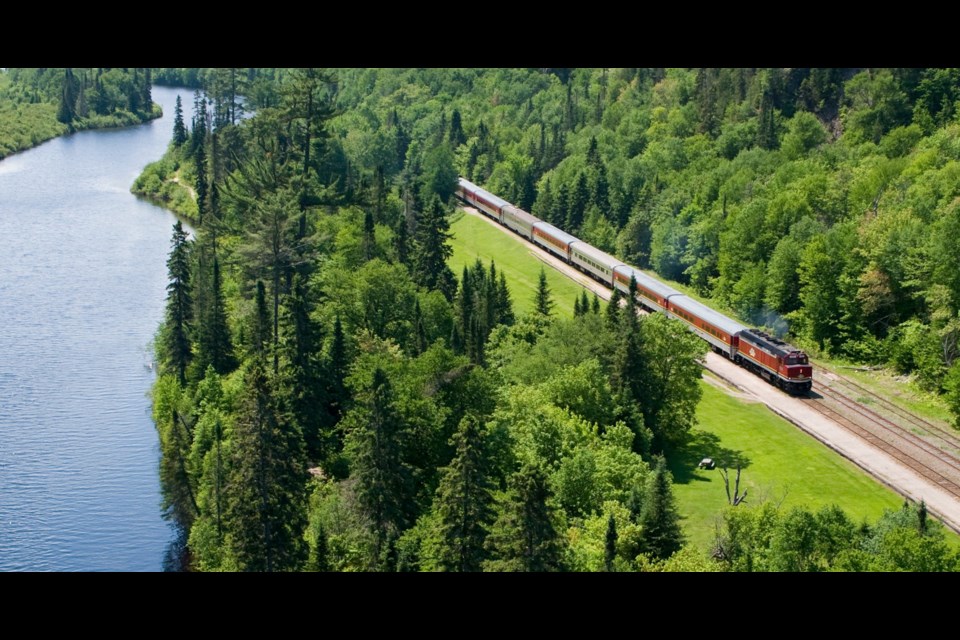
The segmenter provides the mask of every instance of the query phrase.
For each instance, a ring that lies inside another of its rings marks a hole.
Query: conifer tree
[[[224,521],[226,546],[239,569],[245,571],[291,571],[300,569],[307,558],[307,546],[303,536],[306,525],[306,491],[308,476],[302,435],[298,425],[292,421],[274,393],[266,373],[266,362],[263,355],[257,355],[245,378],[245,391],[231,436],[229,472],[225,488],[226,508]]]
[[[438,196],[432,195],[418,217],[416,231],[414,239],[413,276],[416,282],[428,288],[439,290],[448,300],[452,300],[456,287],[456,279],[446,262],[452,254],[452,248],[449,243],[451,236],[444,205]]]
[[[190,335],[193,317],[193,306],[189,254],[191,245],[179,219],[173,226],[170,255],[167,262],[168,276],[165,330],[163,334],[161,358],[165,366],[176,375],[181,385],[186,384],[186,373],[192,358]]]
[[[490,525],[495,515],[489,455],[486,449],[486,438],[483,425],[476,416],[467,415],[461,421],[457,432],[451,442],[456,452],[449,466],[443,469],[436,499],[442,545],[439,563],[448,571],[480,571],[487,554],[483,545]]]
[[[537,314],[544,317],[550,317],[554,304],[551,298],[551,292],[547,282],[545,270],[542,266],[538,278],[538,285],[535,297],[535,302],[534,309]]]
[[[483,563],[484,571],[546,572],[562,570],[562,539],[557,529],[555,508],[549,503],[552,496],[545,473],[536,466],[527,465],[511,477],[508,495],[501,505],[499,515],[492,527],[484,545],[492,557]]]
[[[378,570],[392,570],[391,552],[394,542],[410,522],[411,473],[408,465],[403,461],[401,440],[404,427],[395,405],[393,388],[384,370],[375,368],[369,388],[359,391],[355,407],[344,419],[347,435],[346,450],[351,461],[351,476],[356,482],[356,496],[359,508],[370,523],[374,540],[371,568]]]
[[[173,145],[178,148],[188,141],[188,134],[184,123],[181,96],[179,94],[176,99],[174,124],[173,133]]]
[[[618,537],[614,515],[610,513],[607,524],[607,530],[605,540],[605,552],[604,567],[606,572],[614,572],[614,563],[616,556],[616,548]]]
[[[671,476],[666,466],[666,459],[657,455],[654,468],[648,480],[640,520],[642,527],[642,540],[641,549],[652,557],[658,559],[666,559],[682,547],[684,538],[679,522],[679,517],[672,491]]]

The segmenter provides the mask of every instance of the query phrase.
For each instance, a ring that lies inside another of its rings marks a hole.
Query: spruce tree
[[[483,424],[475,416],[467,415],[461,421],[457,432],[450,441],[456,452],[449,466],[441,470],[441,480],[437,491],[436,508],[438,512],[441,542],[440,564],[446,571],[480,571],[487,554],[483,545],[490,525],[494,517],[493,483],[490,478],[491,468]]]
[[[684,538],[679,522],[679,514],[676,507],[671,484],[671,475],[667,468],[665,458],[657,455],[654,468],[648,480],[640,520],[642,528],[642,537],[641,550],[656,559],[666,559],[682,547]]]
[[[184,123],[181,96],[179,94],[176,99],[175,108],[175,114],[173,132],[173,143],[175,147],[180,148],[188,139],[188,134]]]
[[[456,279],[446,262],[452,254],[452,248],[449,243],[451,236],[444,205],[438,196],[432,195],[418,217],[416,231],[414,239],[413,276],[417,283],[430,289],[439,290],[448,300],[452,300],[456,289]]]
[[[358,506],[370,524],[374,540],[371,568],[377,570],[392,570],[391,551],[397,538],[409,525],[411,514],[412,475],[402,456],[402,440],[404,427],[395,405],[393,388],[384,370],[375,368],[369,388],[358,393],[355,408],[344,419],[347,435],[346,450],[351,462],[351,477],[355,479],[355,490]]]
[[[600,311],[600,300],[596,293],[594,293],[592,303],[592,310],[591,308],[592,313],[599,315]]]
[[[617,549],[616,549],[618,537],[614,515],[610,513],[607,524],[607,530],[605,540],[605,550],[604,567],[606,572],[614,572],[614,562],[616,557]]]
[[[227,547],[239,569],[245,571],[292,571],[300,569],[306,560],[308,550],[303,534],[306,527],[307,485],[308,475],[302,435],[299,426],[292,420],[276,397],[266,373],[266,359],[260,355],[255,357],[245,379],[245,392],[232,430],[228,479],[225,487],[226,509],[224,521]]]
[[[535,313],[543,317],[550,317],[554,304],[551,298],[551,292],[547,282],[545,270],[542,266],[538,278],[538,285],[535,297],[535,306],[534,304]]]
[[[618,288],[614,287],[613,289],[606,308],[606,315],[608,326],[615,331],[619,329],[619,320],[621,312],[620,306],[621,294]]]
[[[563,545],[557,528],[555,508],[549,503],[552,496],[545,473],[536,466],[527,465],[512,476],[507,496],[500,506],[500,512],[485,542],[485,547],[492,557],[483,563],[484,571],[546,572],[562,570]]]
[[[590,310],[590,301],[586,289],[583,289],[580,298],[580,305],[581,315],[587,314]]]
[[[573,311],[574,317],[578,317],[584,314],[581,305],[581,298],[578,294],[576,297],[575,295],[574,309]]]
[[[282,335],[281,349],[284,365],[281,369],[280,384],[293,416],[302,429],[310,460],[320,460],[326,452],[322,430],[321,409],[324,405],[321,365],[319,358],[321,341],[319,329],[312,317],[313,304],[310,293],[309,280],[300,273],[294,273],[289,294],[283,298],[281,331]]]
[[[208,200],[207,199],[208,188],[207,175],[207,158],[205,150],[205,142],[202,136],[197,142],[194,155],[195,167],[195,186],[197,210],[197,224],[202,226],[204,221],[204,215],[207,209]]]
[[[176,374],[181,385],[186,384],[186,373],[192,358],[190,334],[193,317],[193,306],[189,254],[191,245],[179,219],[173,226],[170,255],[167,262],[168,274],[166,317],[162,342],[161,357],[164,366]]]

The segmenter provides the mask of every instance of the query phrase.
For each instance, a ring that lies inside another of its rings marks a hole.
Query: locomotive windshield
[[[790,365],[794,365],[807,364],[807,355],[790,355],[785,358],[785,364]]]

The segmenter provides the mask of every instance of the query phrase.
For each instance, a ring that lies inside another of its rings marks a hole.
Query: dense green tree
[[[447,261],[452,254],[452,249],[449,243],[451,235],[444,205],[438,196],[432,196],[417,219],[417,229],[414,239],[414,252],[412,260],[414,278],[420,284],[428,288],[439,290],[448,300],[452,299],[456,289],[456,279],[447,265]]]
[[[182,385],[186,383],[186,373],[192,359],[191,335],[193,316],[192,291],[189,253],[192,244],[179,219],[173,226],[173,234],[171,242],[171,250],[167,263],[168,275],[166,315],[164,329],[161,335],[160,359],[165,369],[175,374]]]
[[[537,290],[535,295],[534,308],[535,313],[545,318],[551,315],[554,304],[551,295],[551,291],[547,282],[545,270],[541,267],[538,278],[538,283]]]
[[[487,554],[483,545],[494,516],[494,506],[492,472],[484,427],[476,416],[468,415],[461,420],[459,428],[451,443],[455,448],[456,453],[449,466],[443,469],[436,499],[441,539],[440,565],[449,571],[480,571]]]
[[[231,438],[229,472],[225,488],[226,506],[225,515],[226,545],[238,569],[245,571],[288,571],[300,569],[307,558],[307,547],[303,534],[306,524],[306,485],[308,477],[302,435],[298,425],[289,419],[284,408],[279,403],[265,372],[266,361],[257,356],[245,377],[245,389]]]
[[[346,449],[350,459],[351,477],[355,479],[357,502],[369,524],[374,540],[370,569],[389,570],[393,568],[392,548],[397,538],[410,524],[410,505],[412,474],[402,455],[404,426],[395,405],[394,391],[385,371],[376,367],[367,388],[358,391],[355,406],[343,419],[346,436]]]
[[[563,542],[558,530],[557,516],[554,508],[550,503],[552,495],[546,475],[537,467],[525,466],[511,477],[509,491],[500,506],[499,514],[484,544],[492,556],[483,565],[485,571],[551,572],[563,570]]]
[[[62,123],[69,124],[76,118],[76,102],[79,91],[79,83],[70,67],[64,70],[59,107],[57,113],[57,120]]]
[[[175,147],[180,148],[188,141],[188,133],[184,123],[181,96],[179,94],[176,99],[174,118],[173,137],[172,141]]]
[[[604,567],[607,572],[614,572],[614,563],[617,553],[617,544],[618,536],[616,526],[616,520],[612,514],[608,517],[607,532],[605,542]]]

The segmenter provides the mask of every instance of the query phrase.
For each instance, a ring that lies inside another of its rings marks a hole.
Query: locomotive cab
[[[786,354],[782,360],[781,373],[786,379],[786,385],[792,385],[795,390],[802,392],[809,391],[812,386],[812,367],[809,363],[808,357],[803,351],[793,350]]]

